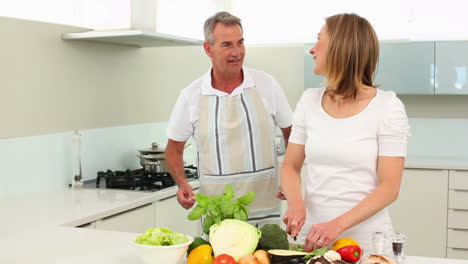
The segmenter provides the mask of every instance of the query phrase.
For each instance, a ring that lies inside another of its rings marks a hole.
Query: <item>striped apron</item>
[[[255,198],[249,206],[249,218],[248,222],[259,227],[266,223],[280,223],[280,200],[275,197],[278,190],[276,160],[274,160],[274,141],[271,129],[271,118],[267,112],[261,98],[254,88],[245,89],[241,95],[219,97],[215,95],[201,96],[197,135],[199,140],[198,153],[198,163],[200,183],[200,192],[206,195],[220,194],[224,193],[226,184],[231,184],[237,198],[253,190],[255,194]]]

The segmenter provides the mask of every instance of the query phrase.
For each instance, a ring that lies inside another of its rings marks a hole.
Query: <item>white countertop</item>
[[[80,228],[73,227],[89,222],[174,195],[176,191],[175,187],[166,190],[150,193],[136,192],[132,191],[81,189],[77,190],[68,188],[51,192],[39,192],[33,195],[0,201],[1,214],[0,221],[0,264],[22,264],[27,263],[46,264],[83,264],[137,264],[141,262],[130,242],[139,234]],[[409,256],[405,264],[452,264],[468,264],[468,260],[459,260],[413,257]],[[194,187],[198,187],[198,181],[190,182]]]

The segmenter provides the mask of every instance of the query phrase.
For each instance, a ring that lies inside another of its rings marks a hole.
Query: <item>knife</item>
[[[294,243],[292,243],[292,249],[295,250],[296,250],[297,246],[297,236],[295,236],[294,238],[293,236]]]

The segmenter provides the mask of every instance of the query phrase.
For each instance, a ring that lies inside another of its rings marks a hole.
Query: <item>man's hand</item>
[[[195,202],[195,198],[192,187],[189,184],[179,187],[179,188],[177,192],[177,199],[180,205],[184,208],[188,210],[189,209],[193,206]]]
[[[280,185],[278,192],[279,193],[275,196],[279,199],[282,200],[286,200],[286,197],[282,191],[281,187]]]

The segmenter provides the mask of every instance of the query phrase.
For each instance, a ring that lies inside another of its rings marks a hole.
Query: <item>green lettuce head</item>
[[[173,233],[170,229],[162,227],[163,228],[151,228],[146,230],[145,234],[139,235],[136,239],[136,243],[147,245],[162,246],[181,244],[189,241],[186,235],[178,233]]]
[[[209,239],[215,255],[216,256],[223,254],[227,254],[233,257],[236,261],[241,257],[248,254],[252,254],[255,250],[261,237],[261,231],[254,226],[244,221],[233,219],[225,219],[219,223],[211,226],[209,234]]]

